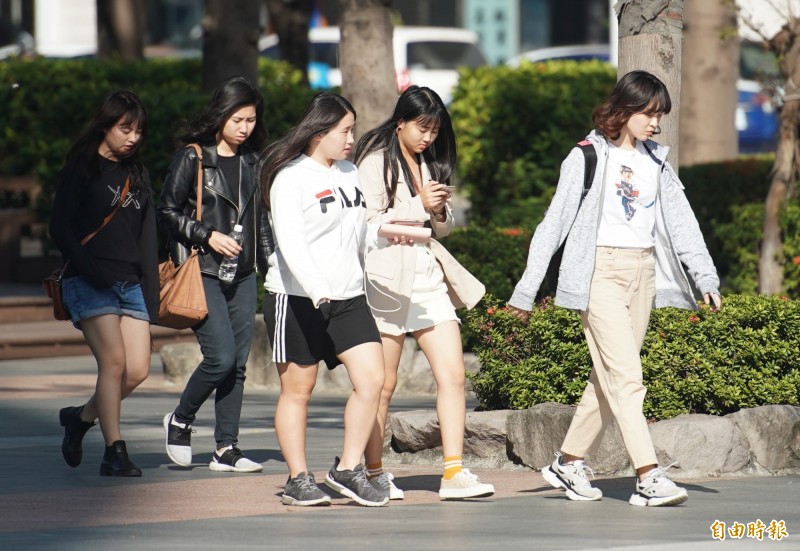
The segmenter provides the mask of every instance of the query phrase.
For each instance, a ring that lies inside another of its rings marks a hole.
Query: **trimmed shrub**
[[[762,209],[770,184],[769,176],[774,162],[774,155],[761,155],[745,157],[732,161],[696,165],[680,168],[680,177],[685,187],[685,193],[696,215],[710,253],[723,279],[727,279],[730,271],[737,269],[736,260],[730,256],[731,244],[728,234],[718,231],[719,226],[738,220],[738,214],[734,207],[751,203],[761,203]],[[760,227],[757,232],[750,235],[749,239],[760,239],[761,232]],[[731,286],[732,292],[750,292],[738,286]]]
[[[723,279],[723,288],[725,292],[756,294],[758,290],[758,266],[761,242],[763,237],[764,203],[750,203],[731,207],[731,220],[723,223],[713,222],[713,228],[716,239],[721,245],[719,256],[721,264],[728,267]],[[783,240],[784,270],[784,287],[786,295],[795,298],[800,296],[800,205],[795,201],[786,206],[780,217],[781,232]]]
[[[479,227],[475,224],[465,228],[455,228],[450,235],[441,241],[459,262],[485,285],[488,293],[498,297],[510,298],[512,291],[525,269],[531,234],[518,228]]]
[[[88,121],[104,96],[115,89],[131,89],[140,96],[149,113],[149,134],[142,150],[142,157],[151,174],[154,188],[158,194],[167,167],[176,149],[175,132],[185,119],[197,113],[209,98],[209,94],[201,90],[201,60],[149,60],[133,63],[90,59],[56,60],[38,58],[33,60],[13,59],[0,63],[0,127],[3,133],[0,143],[0,174],[34,176],[42,183],[43,191],[37,210],[41,219],[47,220],[57,174],[63,165],[64,157],[71,141]],[[301,74],[285,62],[260,59],[259,64],[259,87],[264,95],[266,106],[264,120],[271,137],[279,137],[296,121],[313,92],[302,84]]]
[[[591,113],[594,106],[610,94],[616,81],[616,72],[609,64],[596,61],[559,61],[535,64],[525,63],[520,68],[498,67],[481,67],[462,71],[450,108],[459,142],[459,174],[472,203],[472,218],[483,223],[492,220],[499,225],[532,227],[540,219],[557,183],[560,165],[572,146],[592,129]]]
[[[697,312],[668,308],[654,310],[642,351],[644,382],[648,390],[644,408],[646,417],[660,420],[687,413],[726,414],[745,408],[768,404],[800,404],[800,360],[796,352],[800,345],[800,302],[781,297],[761,297],[730,295],[719,312],[713,312],[703,305]],[[475,350],[481,365],[480,372],[468,375],[482,409],[525,409],[542,402],[578,403],[589,376],[591,362],[579,316],[576,312],[557,307],[548,299],[535,308],[528,323],[522,323],[503,309],[504,302],[487,296],[484,308],[475,309],[466,316],[471,332],[480,338]]]

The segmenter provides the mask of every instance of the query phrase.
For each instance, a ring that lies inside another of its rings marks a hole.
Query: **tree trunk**
[[[727,0],[687,1],[684,16],[684,42],[682,66],[680,130],[680,164],[684,166],[734,159],[738,153],[738,137],[735,125],[737,98],[736,82],[739,75],[739,45],[735,4]]]
[[[662,118],[660,125],[662,133],[655,138],[660,143],[670,147],[669,160],[677,172],[679,165],[678,123],[680,118],[682,30],[684,0],[622,0],[619,13],[619,40],[618,73],[619,78],[632,70],[645,70],[655,75],[664,82],[668,89],[672,103],[672,109],[670,114]]]
[[[340,46],[340,65],[343,79],[342,92],[352,103],[358,114],[356,128],[356,140],[366,131],[376,126],[391,116],[397,97],[397,89],[392,44],[393,28],[390,16],[390,0],[339,0],[341,37]]]
[[[307,72],[310,58],[308,33],[313,7],[313,0],[265,0],[270,16],[270,22],[278,36],[282,58],[302,72],[303,82],[308,83]]]
[[[145,4],[143,0],[96,0],[98,42],[97,55],[98,59],[109,59],[118,57],[126,61],[143,60],[144,51]]]
[[[203,55],[202,76],[203,90],[212,91],[232,76],[243,76],[256,85],[257,80],[258,40],[260,34],[259,19],[260,3],[252,0],[205,0],[205,13],[203,19]]]
[[[784,263],[782,239],[779,218],[786,202],[794,196],[796,184],[800,171],[800,90],[796,83],[800,83],[800,18],[796,17],[790,19],[777,35],[769,41],[770,48],[779,56],[782,75],[785,79],[785,102],[779,113],[780,129],[772,180],[765,204],[765,214],[759,264],[759,292],[765,294],[776,294],[783,291],[783,277]]]

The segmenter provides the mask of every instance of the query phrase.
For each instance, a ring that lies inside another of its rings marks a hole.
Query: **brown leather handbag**
[[[204,320],[208,314],[207,303],[201,274],[197,249],[193,249],[187,260],[177,267],[170,257],[159,265],[160,295],[159,316],[158,325],[178,329],[190,328]],[[202,207],[202,149],[196,144],[190,144],[198,154],[196,213],[197,222],[201,221]]]
[[[71,316],[66,307],[63,300],[62,287],[62,279],[70,261],[68,259],[62,268],[55,270],[48,276],[43,279],[42,284],[44,290],[53,303],[53,310],[54,318],[61,321],[70,320]],[[85,245],[90,240],[112,219],[126,199],[130,186],[130,178],[127,178],[118,201],[114,209],[104,219],[101,225],[98,229],[84,237],[81,241],[81,245]]]

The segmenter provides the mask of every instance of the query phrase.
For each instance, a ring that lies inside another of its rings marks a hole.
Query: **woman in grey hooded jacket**
[[[637,476],[635,491],[629,501],[632,505],[659,506],[680,504],[688,498],[686,490],[675,485],[658,464],[643,410],[645,393],[640,354],[652,307],[698,308],[690,279],[713,310],[721,307],[718,276],[678,177],[666,160],[668,149],[649,139],[659,132],[660,117],[671,111],[671,101],[664,83],[646,71],[633,71],[620,78],[610,98],[595,109],[593,117],[596,128],[587,138],[597,153],[598,163],[591,189],[584,197],[585,158],[580,148],[574,148],[563,162],[557,190],[542,223],[536,229],[530,247],[527,267],[509,302],[510,312],[526,320],[553,254],[566,240],[554,304],[580,312],[593,364],[589,381],[556,460],[541,471],[546,480],[575,500],[600,500],[603,493],[589,483],[583,458],[599,443],[606,425],[615,418]]]

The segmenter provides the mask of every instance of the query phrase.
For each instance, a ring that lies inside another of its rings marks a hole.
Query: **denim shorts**
[[[105,289],[97,289],[81,275],[62,279],[62,293],[64,302],[75,326],[80,329],[80,321],[86,319],[106,314],[125,315],[145,321],[150,321],[140,284],[127,282],[116,282],[112,287]]]

